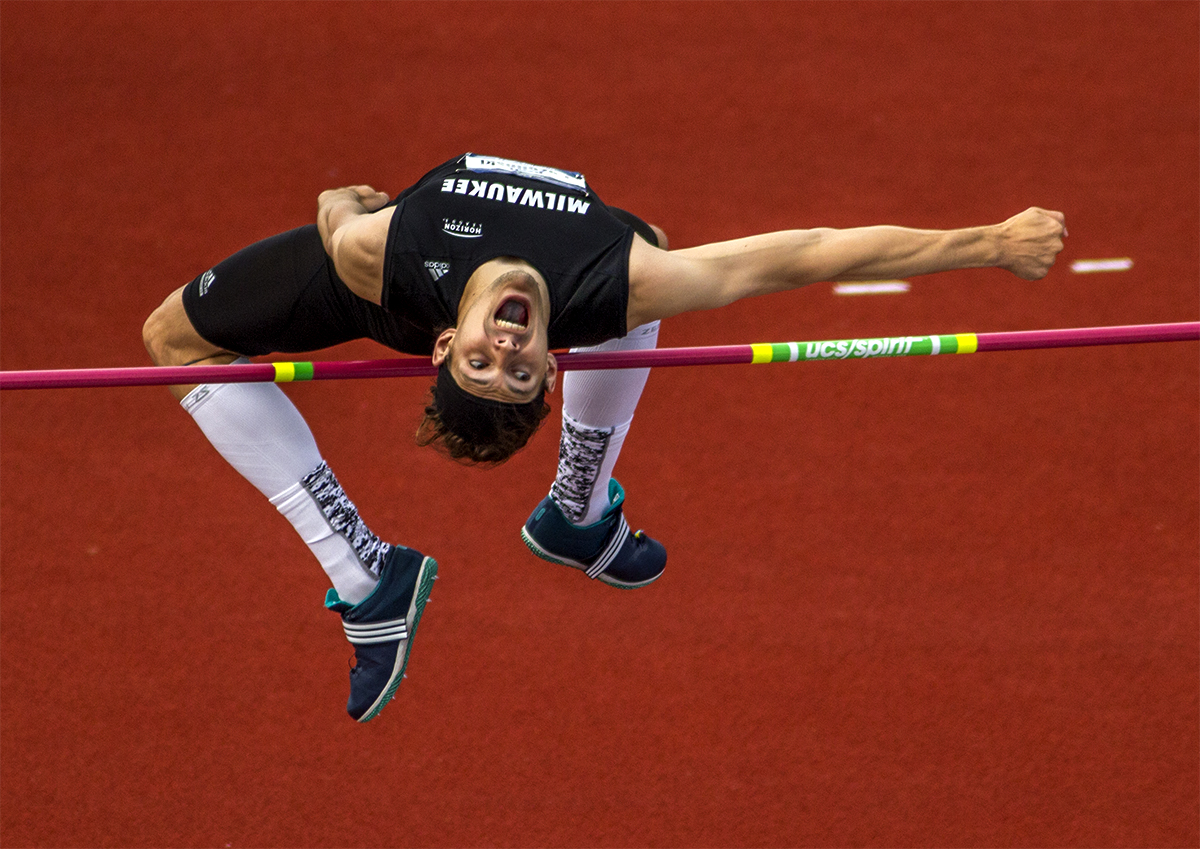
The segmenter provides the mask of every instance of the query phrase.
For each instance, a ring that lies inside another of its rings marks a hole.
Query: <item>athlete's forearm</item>
[[[991,228],[944,231],[928,231],[889,226],[876,226],[844,230],[822,229],[781,231],[684,250],[677,253],[712,264],[723,291],[714,302],[700,308],[709,308],[745,298],[795,289],[817,282],[832,282],[914,276],[959,268],[995,265],[1000,255]]]
[[[945,231],[928,231],[889,226],[874,226],[854,229],[822,231],[801,271],[817,280],[834,282],[907,277],[965,268],[991,267],[999,263],[1001,255],[999,237],[994,227],[982,227]]]
[[[889,227],[872,227],[859,230],[835,231],[824,240],[825,258],[833,265],[818,272],[829,274],[831,280],[858,280],[882,277],[905,277],[963,268],[1000,267],[1028,281],[1046,276],[1063,246],[1067,234],[1063,213],[1032,207],[997,225],[946,231],[920,231]]]

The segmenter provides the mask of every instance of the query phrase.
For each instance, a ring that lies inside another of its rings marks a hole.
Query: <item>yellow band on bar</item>
[[[957,346],[957,354],[963,354],[973,353],[977,351],[977,338],[976,334],[970,333],[968,334],[956,334]]]
[[[274,362],[275,377],[274,382],[292,382],[295,378],[295,364],[290,362]]]
[[[752,364],[769,363],[773,361],[773,345],[768,343],[755,343],[750,346],[752,350]]]

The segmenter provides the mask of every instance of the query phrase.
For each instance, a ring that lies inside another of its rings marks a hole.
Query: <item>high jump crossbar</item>
[[[890,337],[602,352],[571,352],[556,355],[560,371],[707,365],[801,362],[968,353],[1200,340],[1200,322],[1171,323],[1006,332]],[[276,362],[207,366],[113,368],[15,371],[0,371],[0,390],[181,385],[208,383],[245,383],[425,376],[437,374],[427,357],[409,357],[377,360],[309,362]]]

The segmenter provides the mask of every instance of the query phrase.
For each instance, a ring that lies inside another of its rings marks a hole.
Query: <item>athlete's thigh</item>
[[[340,302],[354,295],[336,277],[315,225],[310,225],[262,240],[242,250],[197,277],[182,290],[182,302],[190,322],[201,337],[219,348],[249,356],[280,352],[293,353],[324,348],[367,335]]]

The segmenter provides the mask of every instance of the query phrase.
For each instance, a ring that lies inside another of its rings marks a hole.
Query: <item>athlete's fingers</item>
[[[1062,234],[1065,238],[1067,231],[1065,221],[1065,214],[1059,211],[1040,209],[1039,207],[1038,211],[1058,222],[1062,227]]]
[[[351,188],[359,197],[364,206],[368,208],[370,211],[374,211],[384,206],[390,199],[386,193],[379,191],[368,185],[358,185]]]

